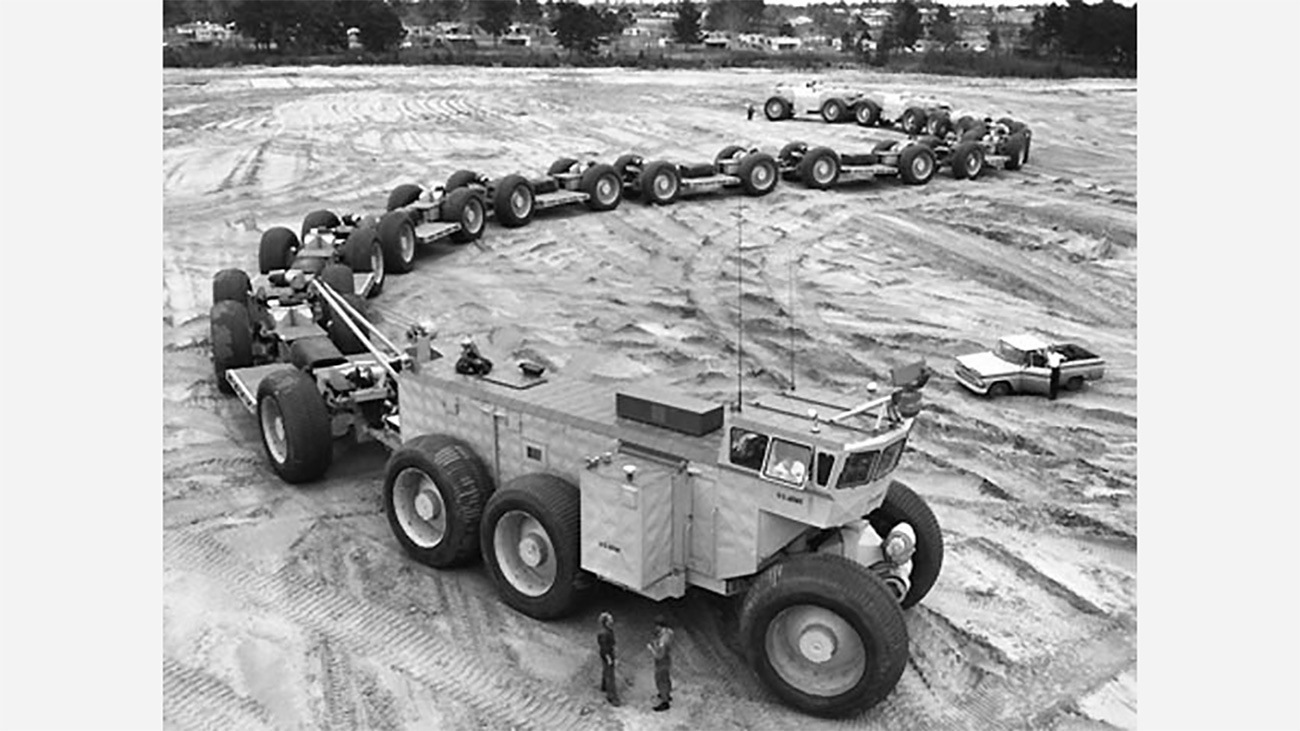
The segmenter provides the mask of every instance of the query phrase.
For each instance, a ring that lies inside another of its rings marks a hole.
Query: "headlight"
[[[896,565],[900,565],[910,560],[915,551],[915,545],[916,539],[914,529],[907,523],[900,523],[891,530],[885,540],[883,549],[887,558]]]

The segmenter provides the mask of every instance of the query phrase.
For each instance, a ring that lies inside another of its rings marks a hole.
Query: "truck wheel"
[[[251,281],[247,274],[241,270],[232,268],[219,271],[213,278],[213,303],[224,301],[233,301],[246,305],[251,291]]]
[[[959,138],[959,142],[978,142],[988,135],[988,127],[982,122],[977,122],[961,134]]]
[[[825,122],[834,124],[844,121],[848,111],[847,106],[843,100],[838,98],[831,98],[822,103],[820,112]]]
[[[468,563],[478,557],[480,548],[479,528],[484,506],[492,492],[493,484],[485,466],[469,445],[457,438],[442,434],[419,436],[404,444],[391,455],[385,469],[384,502],[390,528],[405,551],[420,563],[437,568],[447,568]]]
[[[983,150],[978,144],[971,142],[960,143],[953,151],[951,164],[954,179],[976,179],[984,169],[984,155]]]
[[[872,149],[872,154],[877,154],[877,155],[891,151],[897,145],[896,141],[890,140],[885,140],[875,144]]]
[[[461,229],[450,236],[455,243],[467,243],[478,239],[482,236],[485,225],[485,205],[482,196],[472,189],[462,188],[451,192],[442,203],[440,219],[444,221],[453,221],[460,224]]]
[[[737,145],[727,145],[715,155],[714,162],[715,166],[716,166],[723,161],[733,158],[737,152],[741,152],[745,150],[744,147]]]
[[[227,394],[233,393],[233,388],[226,378],[226,370],[251,366],[253,362],[252,342],[253,334],[249,311],[244,303],[227,299],[215,302],[210,311],[210,342],[213,354],[214,369],[219,390]]]
[[[478,173],[468,170],[457,170],[450,175],[445,182],[444,189],[445,193],[448,194],[457,189],[468,186],[479,181],[480,177]]]
[[[495,187],[493,206],[497,221],[507,228],[517,228],[528,224],[531,220],[535,207],[535,195],[531,184],[521,175],[513,174],[507,176],[498,182]]]
[[[955,124],[955,130],[959,135],[963,133],[968,129],[976,125],[978,121],[976,118],[970,115],[964,115],[959,117]]]
[[[390,212],[399,208],[403,208],[417,201],[422,193],[422,188],[417,185],[408,183],[399,185],[390,192],[387,200],[386,211]]]
[[[909,107],[904,113],[901,119],[901,124],[903,131],[910,135],[918,135],[924,131],[927,118],[925,111],[917,107]]]
[[[285,227],[273,227],[262,234],[259,246],[259,269],[262,274],[268,274],[271,270],[288,269],[297,252],[301,248],[298,237],[289,229]]]
[[[1065,384],[1065,388],[1070,391],[1077,391],[1081,390],[1084,384],[1084,379],[1080,376],[1075,376],[1068,379]]]
[[[1022,167],[1024,160],[1024,156],[1025,138],[1023,133],[1017,132],[1008,137],[1002,151],[1006,155],[1008,159],[1005,165],[1005,170],[1015,171]]]
[[[273,468],[281,478],[290,483],[306,482],[322,476],[332,460],[332,438],[330,417],[314,379],[303,371],[287,367],[267,375],[259,384],[257,396],[258,412],[264,448]]]
[[[991,397],[1003,397],[1011,395],[1013,392],[1012,388],[1008,382],[1000,381],[991,385],[987,394]]]
[[[372,272],[374,281],[369,296],[377,296],[382,290],[386,277],[386,264],[383,249],[380,243],[377,228],[366,227],[353,230],[341,248],[340,255],[343,261],[352,271],[361,273]],[[354,284],[350,283],[347,290],[349,293],[354,292]]]
[[[569,172],[572,167],[579,162],[575,159],[566,157],[560,157],[553,162],[547,170],[546,175],[553,176],[562,173]]]
[[[588,195],[587,206],[591,211],[607,211],[617,208],[621,202],[623,195],[623,186],[621,177],[612,166],[602,163],[590,167],[584,171],[580,180],[580,190]]]
[[[932,179],[936,171],[936,161],[932,149],[923,144],[913,144],[906,147],[899,156],[899,175],[906,184],[919,185],[927,183]]]
[[[940,112],[930,116],[926,126],[926,130],[929,134],[942,139],[953,130],[953,124],[949,114],[945,112]]]
[[[820,716],[843,716],[863,711],[884,699],[895,687],[908,660],[908,635],[904,617],[890,589],[870,570],[836,554],[799,554],[767,569],[749,589],[740,612],[740,635],[751,664],[762,681],[787,703],[801,711]]]
[[[764,113],[769,121],[778,121],[786,119],[792,116],[792,108],[789,102],[783,98],[778,96],[772,96],[764,103]]]
[[[811,150],[805,155],[800,165],[799,175],[806,187],[824,190],[834,187],[837,182],[840,173],[841,163],[839,156],[835,151],[825,147],[819,147]]]
[[[881,107],[871,100],[862,100],[854,107],[854,118],[858,125],[868,127],[873,127],[878,123],[881,111]]]
[[[353,277],[353,270],[348,264],[331,263],[326,265],[319,276],[323,282],[340,295],[355,293],[355,281]]]
[[[783,146],[778,153],[777,160],[784,166],[796,166],[809,147],[806,142],[800,141],[792,141]]]
[[[944,555],[943,536],[936,518],[925,500],[904,484],[892,481],[881,506],[866,516],[869,523],[881,538],[886,538],[891,530],[900,523],[906,522],[912,526],[916,536],[915,551],[911,560],[910,588],[899,604],[905,610],[920,602],[933,586],[940,572]]]
[[[334,229],[341,225],[341,221],[336,214],[328,210],[317,210],[311,212],[304,217],[301,228],[300,235],[303,241],[307,235],[313,228],[328,229]]]
[[[640,177],[640,187],[646,197],[648,203],[670,204],[676,200],[680,191],[680,181],[676,167],[664,160],[650,162],[643,170]]]
[[[398,209],[388,212],[381,220],[377,230],[378,238],[387,268],[398,273],[407,273],[413,268],[416,246],[415,231],[408,211]]]
[[[326,331],[330,339],[343,355],[355,355],[369,352],[362,340],[349,328],[340,315],[334,312],[332,308],[326,325]],[[357,294],[348,293],[342,295],[343,299],[354,309],[365,318],[368,314],[365,300]],[[364,326],[359,326],[365,334]]]
[[[1012,134],[1022,131],[1028,126],[1009,117],[1004,117],[997,120],[999,124],[1005,125]]]
[[[774,158],[767,153],[755,152],[747,155],[741,160],[737,173],[741,180],[742,188],[747,195],[754,196],[761,196],[771,192],[775,187],[778,181],[778,169]]]
[[[487,500],[480,530],[481,549],[491,576],[503,600],[517,610],[537,619],[552,619],[572,611],[577,605],[580,569],[579,530],[580,509],[579,492],[574,485],[556,476],[538,473],[521,476],[509,482]]]

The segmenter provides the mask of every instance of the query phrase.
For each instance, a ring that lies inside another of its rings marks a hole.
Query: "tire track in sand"
[[[287,566],[270,575],[245,564],[228,547],[213,538],[173,531],[164,535],[164,552],[168,565],[197,572],[222,581],[229,589],[319,632],[338,643],[410,674],[426,685],[465,704],[484,716],[524,729],[600,729],[597,719],[579,715],[580,702],[551,688],[520,677],[506,677],[486,667],[472,652],[409,621],[402,613],[340,593],[327,585],[312,582]]]
[[[202,671],[186,666],[175,660],[163,657],[163,719],[171,727],[217,731],[232,731],[246,729],[268,729],[273,727],[271,716],[268,710],[254,700],[239,694],[225,682]]]

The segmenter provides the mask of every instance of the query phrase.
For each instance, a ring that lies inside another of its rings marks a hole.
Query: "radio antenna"
[[[737,230],[738,234],[736,255],[737,263],[737,392],[736,412],[742,411],[743,397],[742,362],[743,352],[743,217],[743,196],[737,196],[739,216]]]
[[[795,328],[794,303],[795,290],[794,283],[795,261],[796,251],[792,248],[789,263],[789,302],[788,306],[789,314],[790,346],[790,389],[793,393],[796,389],[795,342]]]

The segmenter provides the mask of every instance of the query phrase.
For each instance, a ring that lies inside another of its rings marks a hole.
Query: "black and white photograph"
[[[1172,635],[1177,654],[1143,648],[1143,686],[1192,701],[1162,669],[1194,662],[1196,643],[1232,643],[1227,608],[1253,604],[1253,537],[1252,514],[1271,508],[1234,492],[1228,472],[1196,478],[1197,460],[1239,460],[1207,430],[1244,430],[1231,402],[1261,399],[1295,353],[1178,312],[1152,283],[1200,249],[1167,232],[1151,238],[1144,185],[1143,241],[1162,257],[1142,264],[1143,418],[1168,401],[1148,386],[1175,369],[1197,425],[1150,452],[1192,462],[1191,474],[1149,479],[1148,428],[1143,429],[1143,486],[1210,506],[1208,514],[1154,530],[1146,495],[1139,532],[1138,3],[1104,0],[1007,5],[973,0],[164,0],[129,18],[163,39],[161,71],[141,69],[145,147],[132,152],[151,217],[78,215],[76,199],[116,185],[108,167],[36,190],[73,194],[45,220],[88,248],[49,269],[89,267],[109,288],[66,316],[111,345],[75,348],[72,357],[102,433],[149,457],[134,479],[97,478],[146,506],[117,529],[143,540],[142,596],[112,582],[108,547],[65,546],[94,586],[67,599],[87,611],[125,596],[141,603],[145,676],[126,679],[160,729],[610,729],[907,729],[1093,731],[1194,727],[1139,711],[1139,535],[1164,547],[1143,554],[1143,638]],[[1247,99],[1207,95],[1201,112],[1177,108],[1197,186],[1241,187],[1271,145],[1253,146]],[[136,721],[60,721],[58,695],[34,716],[28,700],[9,728],[137,728]],[[1201,717],[1204,728],[1295,728],[1257,708]],[[114,388],[96,359],[144,363],[141,386]],[[1170,560],[1187,595],[1147,602]],[[1220,593],[1211,616],[1166,615],[1201,592]],[[1166,202],[1160,220],[1193,227],[1197,206]],[[137,398],[151,403],[131,426],[112,421]],[[47,509],[85,489],[45,485]],[[93,265],[138,246],[141,264]],[[1296,675],[1252,666],[1274,690]],[[47,236],[14,247],[71,251]],[[64,338],[47,319],[31,342]],[[138,325],[125,300],[138,292],[145,306]],[[59,472],[93,461],[64,451]],[[155,325],[161,255],[161,363]],[[105,618],[95,632],[133,633]],[[40,613],[7,597],[5,612]],[[1215,258],[1246,244],[1221,240]],[[111,118],[112,101],[84,108]]]

